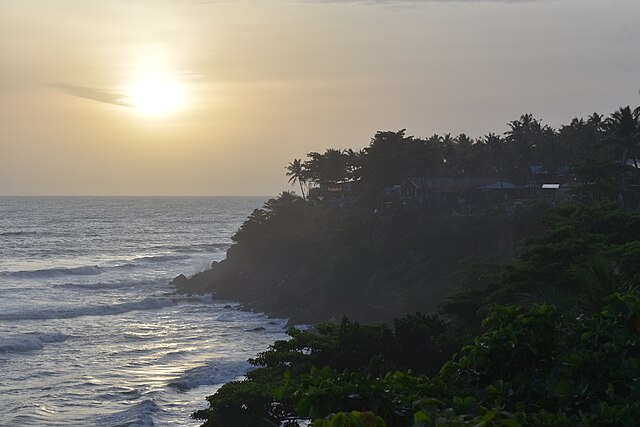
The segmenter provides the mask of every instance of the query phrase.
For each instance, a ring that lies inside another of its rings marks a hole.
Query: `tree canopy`
[[[405,130],[377,132],[367,147],[358,151],[329,148],[324,153],[310,152],[305,161],[295,160],[287,167],[287,176],[301,184],[325,189],[333,184],[357,179],[365,186],[364,195],[379,192],[383,187],[398,184],[411,177],[491,177],[507,179],[517,185],[523,186],[531,182],[535,173],[543,174],[549,180],[571,180],[583,187],[583,195],[609,199],[624,198],[624,192],[628,190],[624,177],[637,174],[637,162],[640,146],[640,106],[634,110],[627,106],[619,109],[606,118],[596,113],[586,118],[577,118],[555,130],[528,113],[508,123],[508,130],[502,134],[491,133],[475,139],[463,134],[456,136],[448,134],[419,138],[407,135]],[[632,163],[635,167],[624,169]]]

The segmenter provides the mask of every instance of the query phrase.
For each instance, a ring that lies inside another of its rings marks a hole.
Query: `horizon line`
[[[32,197],[55,197],[59,198],[66,197],[114,197],[112,198],[121,197],[159,197],[175,198],[184,197],[200,197],[204,198],[209,197],[233,197],[237,198],[242,197],[274,197],[278,195],[274,194],[267,194],[259,195],[261,194],[245,195],[217,195],[195,194],[187,194],[183,195],[179,194],[164,195],[152,194],[138,194],[134,195],[118,194],[0,194],[0,197],[21,197],[25,198]]]

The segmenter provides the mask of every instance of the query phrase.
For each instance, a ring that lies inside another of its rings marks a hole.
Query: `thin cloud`
[[[121,93],[95,88],[72,85],[63,83],[55,83],[47,85],[57,89],[68,95],[88,99],[107,104],[131,107],[132,105],[125,101],[125,95]]]

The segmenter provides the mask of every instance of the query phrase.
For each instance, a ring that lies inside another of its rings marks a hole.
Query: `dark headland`
[[[396,212],[386,211],[381,216],[366,208],[351,208],[347,211],[314,205],[289,194],[284,194],[253,215],[236,236],[236,243],[229,249],[226,259],[188,279],[181,275],[172,281],[182,293],[213,293],[220,299],[241,302],[244,308],[290,319],[292,324],[338,321],[344,316],[363,322],[387,322],[408,313],[433,311],[437,303],[450,293],[450,274],[460,260],[472,256],[482,256],[488,262],[483,268],[496,270],[500,263],[514,258],[516,243],[537,230],[536,219],[527,211],[515,217],[506,214],[478,217],[437,217],[421,220],[418,214],[401,205]],[[268,222],[255,224],[256,217],[269,218]],[[243,231],[250,227],[255,227],[250,236]]]
[[[596,114],[553,130],[528,114],[510,123],[504,135],[491,134],[474,140],[465,135],[416,138],[397,132],[379,132],[362,151],[330,149],[290,163],[286,168],[291,184],[299,184],[302,197],[286,192],[255,210],[235,234],[225,260],[190,278],[179,276],[173,282],[180,293],[214,293],[219,299],[237,301],[245,308],[316,326],[308,331],[289,329],[289,341],[279,341],[251,361],[256,367],[245,380],[228,383],[208,399],[209,407],[193,414],[208,426],[297,426],[313,420],[313,426],[577,426],[631,426],[640,423],[640,258],[640,176],[637,161],[640,150],[640,111],[625,106],[606,118]]]

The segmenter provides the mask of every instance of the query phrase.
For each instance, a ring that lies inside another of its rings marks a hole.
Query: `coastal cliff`
[[[405,206],[378,213],[366,208],[339,209],[310,203],[289,193],[283,193],[279,198],[270,200],[260,209],[255,210],[234,236],[234,243],[228,251],[226,259],[189,278],[180,275],[172,282],[181,293],[212,293],[221,299],[241,302],[246,309],[265,312],[273,316],[288,317],[292,322],[309,323],[340,319],[344,315],[359,321],[389,321],[410,312],[431,312],[450,291],[450,277],[460,259],[472,256],[493,256],[497,264],[514,258],[516,242],[536,228],[533,221],[501,215],[478,217],[425,217]]]
[[[330,291],[340,296],[335,305],[363,317],[370,303],[386,307],[385,315],[401,308],[397,295],[404,284],[406,301],[425,308],[445,284],[453,291],[437,307],[437,315],[399,315],[391,325],[368,325],[344,319],[337,323],[321,323],[311,330],[288,329],[289,340],[278,341],[250,362],[257,368],[246,375],[248,379],[227,384],[207,399],[210,406],[193,414],[207,426],[232,425],[300,425],[299,420],[319,426],[337,425],[349,416],[356,420],[372,419],[378,426],[422,426],[429,416],[451,425],[523,426],[528,425],[633,425],[640,412],[637,387],[632,386],[637,374],[640,301],[638,294],[640,275],[640,213],[610,204],[590,206],[573,203],[539,210],[534,206],[512,217],[441,217],[422,222],[411,212],[373,216],[358,222],[355,211],[326,210],[285,195],[256,211],[238,232],[227,261],[189,280],[181,279],[183,290],[202,288],[247,301],[259,294],[251,286],[262,286],[263,298],[254,300],[258,309],[297,307],[281,305],[282,298],[296,298],[306,289],[314,297],[303,301],[316,318],[340,312],[317,296],[323,292],[322,282],[287,281],[277,284],[278,262],[291,255],[295,266],[319,249],[334,252],[342,241],[329,233],[329,223],[345,234],[350,229],[338,220],[352,215],[362,227],[358,235],[359,246],[344,246],[340,257],[329,256],[327,264],[312,264],[319,259],[311,257],[305,268],[318,275],[358,249],[368,255],[373,274],[368,276],[358,272],[358,263],[350,261],[352,276],[325,282]],[[518,258],[506,263],[504,257],[472,257],[456,263],[456,259],[482,249],[506,249],[504,242],[509,235],[514,242],[526,231],[532,236],[516,247]],[[266,274],[275,265],[271,282],[245,279],[245,274]],[[294,215],[296,226],[285,230],[276,218],[286,214]],[[406,254],[396,258],[374,245],[378,240]],[[300,230],[302,224],[314,224],[320,244]],[[275,238],[289,235],[280,243],[289,250],[268,251]],[[332,223],[316,220],[315,214],[336,220]],[[244,264],[258,255],[263,256],[257,264]],[[439,273],[456,264],[450,276]],[[425,280],[411,281],[421,270]],[[252,248],[264,251],[260,254],[244,252]],[[497,411],[495,398],[505,403]],[[587,397],[576,404],[575,395]],[[253,270],[233,270],[251,265]],[[546,229],[534,232],[542,223]]]

